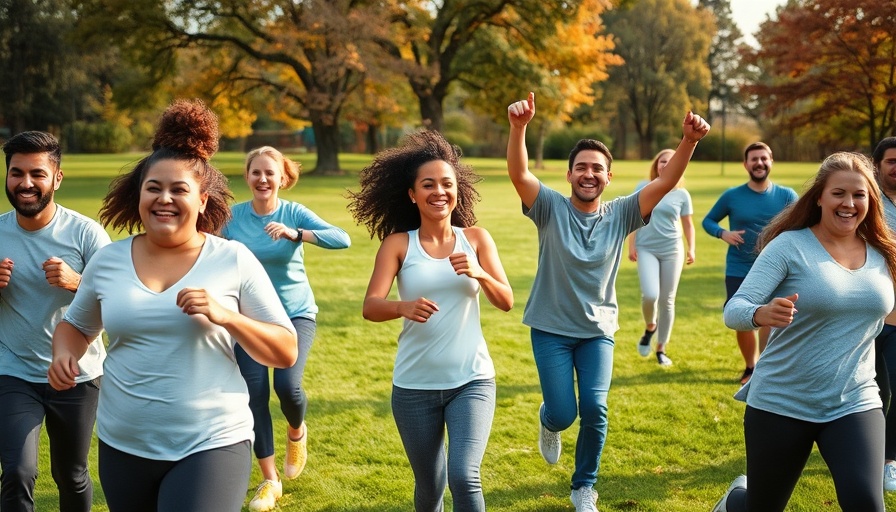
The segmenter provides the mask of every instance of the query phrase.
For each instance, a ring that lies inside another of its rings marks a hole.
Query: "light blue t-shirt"
[[[738,247],[728,245],[725,276],[742,277],[746,276],[757,256],[755,249],[758,236],[772,218],[779,213],[788,205],[798,199],[798,195],[793,189],[772,183],[767,190],[757,193],[746,184],[726,190],[720,197],[702,221],[703,228],[710,235],[719,238],[724,228],[718,223],[727,216],[729,220],[729,231],[745,230],[742,236],[745,242]]]
[[[866,243],[866,262],[860,269],[850,270],[837,263],[824,248],[809,228],[781,233],[764,248],[741,286],[724,308],[726,326],[739,332],[754,329],[752,320],[756,309],[775,298],[799,294],[793,321],[787,328],[772,328],[767,347],[760,356],[751,379],[735,396],[753,408],[810,422],[828,422],[846,415],[883,407],[876,382],[874,339],[882,330],[884,317],[895,307],[893,283],[883,256]]]
[[[539,241],[538,267],[529,299],[524,310],[523,323],[539,330],[570,337],[589,338],[603,335],[612,336],[618,329],[618,308],[616,300],[615,284],[625,239],[634,230],[643,226],[638,198],[640,192],[601,203],[597,213],[582,213],[573,206],[570,200],[542,183],[538,195],[530,208],[522,210],[537,226]]]
[[[56,204],[56,212],[49,224],[35,231],[25,230],[17,223],[15,210],[0,215],[0,259],[9,258],[15,263],[9,285],[0,291],[0,375],[12,376],[33,383],[48,383],[47,372],[52,359],[52,334],[76,294],[48,283],[42,265],[49,257],[59,257],[76,272],[82,273],[87,263],[99,249],[111,242],[108,234],[96,221]],[[98,332],[84,356],[79,360],[80,374],[75,381],[80,382],[91,380],[101,375],[105,349]]]
[[[274,241],[263,229],[269,222],[278,222],[291,228],[314,231],[318,246],[328,249],[340,249],[350,247],[350,238],[345,231],[326,222],[309,209],[301,204],[280,199],[278,207],[269,215],[259,215],[253,210],[250,202],[239,203],[232,207],[232,220],[223,228],[222,237],[241,242],[249,248],[262,264],[271,280],[284,307],[291,318],[304,317],[314,320],[318,311],[304,265],[304,243],[283,239]]]
[[[649,223],[635,232],[637,251],[643,250],[659,256],[675,254],[683,250],[682,244],[681,217],[693,215],[693,209],[691,197],[687,190],[683,188],[675,188],[666,194],[652,211]],[[649,182],[645,181],[638,185],[636,191],[640,190]]]
[[[481,328],[479,298],[480,282],[465,275],[457,275],[448,258],[435,259],[425,252],[419,241],[418,230],[408,232],[408,250],[397,276],[398,291],[401,300],[409,301],[424,297],[434,301],[440,309],[424,323],[404,319],[402,331],[399,335],[393,379],[393,384],[404,389],[444,390],[456,388],[475,380],[494,378],[495,371]],[[453,253],[464,252],[472,259],[479,261],[476,253],[466,238],[462,228],[453,227],[456,239]]]
[[[64,319],[83,333],[93,335],[105,327],[109,343],[97,413],[97,435],[103,442],[120,451],[148,459],[175,461],[192,454],[253,439],[253,418],[248,404],[249,396],[234,355],[234,340],[225,328],[212,323],[203,315],[187,315],[177,305],[177,295],[184,287],[203,288],[223,307],[259,321],[281,325],[291,332],[295,330],[260,263],[243,244],[206,234],[206,240],[194,265],[178,282],[160,293],[147,288],[137,275],[131,255],[133,237],[113,243],[100,250],[87,266],[82,283]]]

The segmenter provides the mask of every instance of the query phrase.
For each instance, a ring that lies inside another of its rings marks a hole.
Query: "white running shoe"
[[[541,420],[541,414],[545,405],[543,402],[540,407],[538,416],[539,430],[538,445],[541,455],[548,464],[557,464],[561,453],[561,438],[559,432],[552,432],[545,427]]]
[[[652,337],[655,332],[645,330],[644,335],[640,339],[638,345],[638,352],[641,357],[649,357],[651,350],[651,341]]]
[[[596,505],[598,494],[589,486],[585,486],[572,490],[570,498],[577,512],[598,512]]]
[[[892,462],[887,462],[884,466],[884,473],[883,482],[884,490],[890,492],[896,491],[896,462],[890,461]]]
[[[723,497],[718,501],[712,511],[713,512],[727,512],[727,501],[732,491],[736,489],[746,489],[747,485],[747,479],[746,475],[740,475],[733,480]]]

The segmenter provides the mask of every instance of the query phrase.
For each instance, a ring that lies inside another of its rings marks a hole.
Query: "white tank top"
[[[409,301],[424,297],[435,302],[440,309],[424,323],[405,320],[399,337],[393,379],[393,384],[401,388],[431,390],[456,388],[474,380],[494,378],[495,371],[481,330],[479,300],[480,286],[478,280],[456,274],[448,258],[436,259],[427,254],[421,246],[417,230],[408,232],[408,250],[397,277],[400,300]],[[454,252],[464,252],[470,257],[478,261],[475,251],[468,242],[461,228],[453,227],[456,239]]]

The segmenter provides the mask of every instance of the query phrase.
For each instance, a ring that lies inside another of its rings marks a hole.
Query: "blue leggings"
[[[302,386],[304,370],[316,332],[316,321],[306,318],[293,318],[292,322],[297,332],[298,359],[292,367],[283,369],[275,368],[273,372],[274,390],[279,399],[281,410],[290,426],[297,429],[304,421],[307,405],[307,398]],[[250,399],[249,404],[254,420],[255,443],[253,448],[256,458],[261,459],[274,455],[274,439],[272,419],[269,403],[270,391],[269,368],[256,362],[238,344],[235,348],[236,359],[242,375],[246,382]]]
[[[593,486],[596,482],[608,427],[607,399],[611,381],[613,364],[614,340],[610,337],[576,338],[549,333],[532,328],[531,335],[534,356],[539,376],[544,402],[542,422],[548,430],[558,432],[567,429],[577,418],[581,417],[575,456],[575,471],[572,477],[572,488],[577,489],[583,486]],[[579,397],[577,404],[575,388],[577,380]]]
[[[441,512],[443,508],[443,497],[446,484],[450,487],[455,512],[485,512],[485,507],[480,478],[480,467],[488,440],[495,408],[496,387],[494,379],[472,381],[455,389],[445,390],[415,390],[393,386],[392,401],[393,415],[415,477],[415,512]],[[449,443],[446,462],[445,443],[446,428]]]

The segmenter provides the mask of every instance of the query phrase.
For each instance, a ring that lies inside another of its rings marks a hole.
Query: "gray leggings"
[[[883,486],[884,417],[880,409],[851,414],[826,423],[811,423],[748,407],[745,412],[744,425],[747,454],[747,491],[732,492],[727,504],[728,512],[756,511],[761,512],[783,511],[804,468],[814,444],[816,444],[832,475],[840,508],[845,512],[884,512]]]
[[[685,255],[679,244],[679,250],[673,253],[659,256],[645,250],[638,250],[638,262],[637,266],[642,297],[642,313],[646,324],[657,323],[657,345],[662,348],[669,342],[675,315],[675,301]]]
[[[136,456],[118,450],[100,441],[99,446],[99,476],[110,512],[240,512],[245,496],[251,469],[251,455],[249,440],[232,445],[195,453],[177,461],[154,460]]]
[[[480,478],[480,467],[487,443],[494,413],[496,390],[494,379],[472,381],[453,390],[418,390],[393,387],[392,402],[393,415],[415,477],[415,491],[414,500],[416,512],[442,512],[446,481],[451,490],[455,512],[485,512],[485,507]],[[445,442],[446,427],[449,443],[446,463]]]

